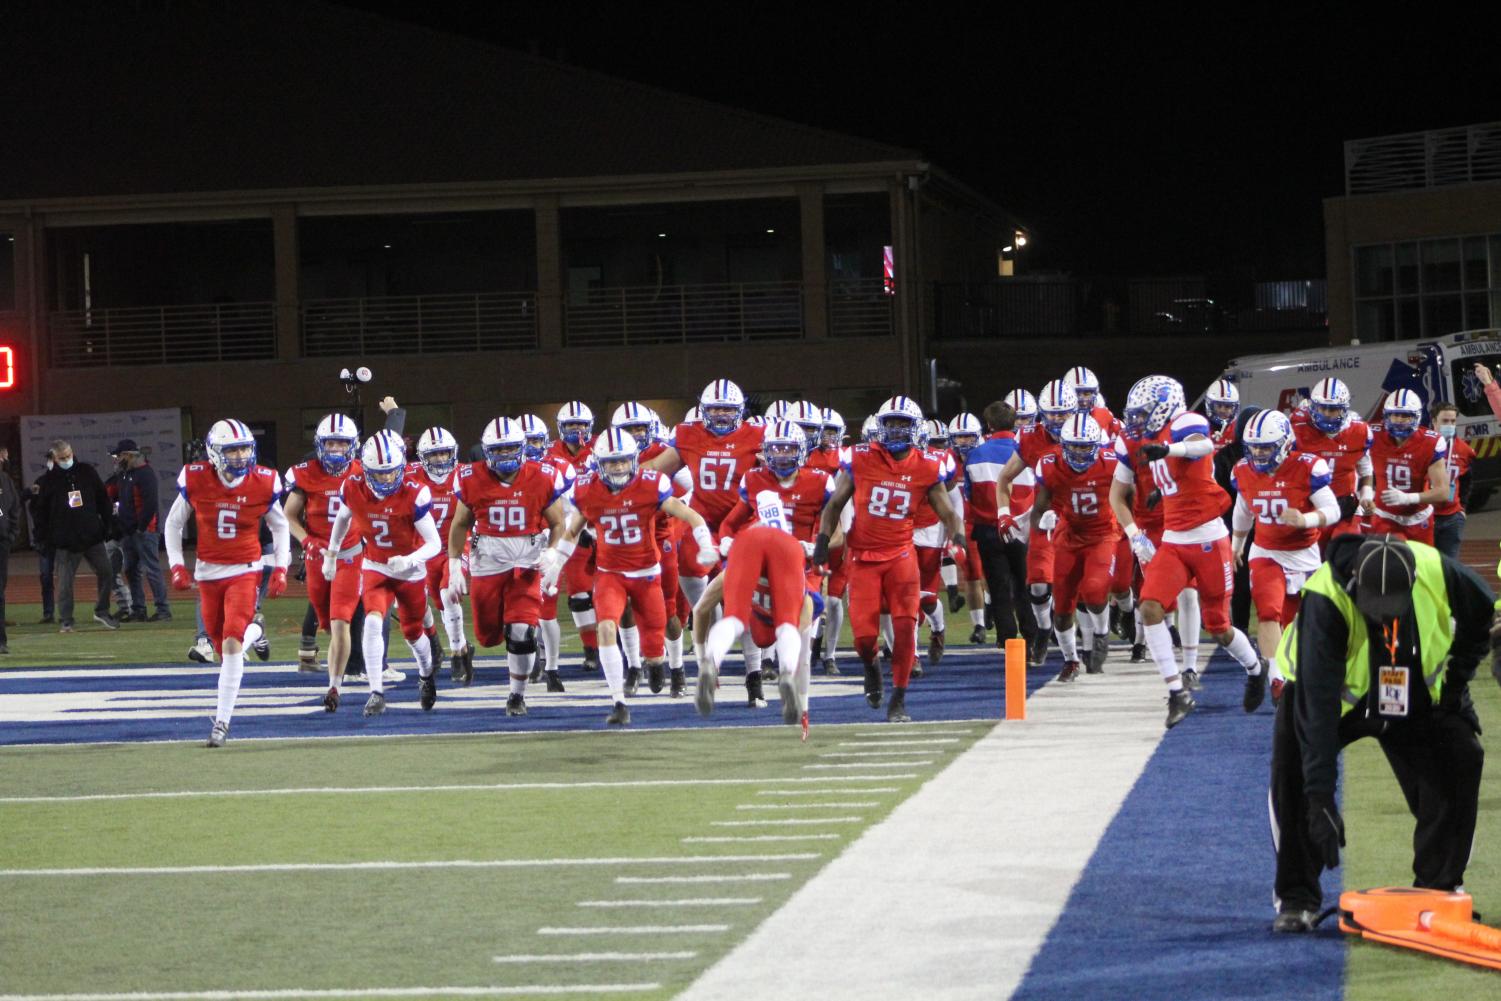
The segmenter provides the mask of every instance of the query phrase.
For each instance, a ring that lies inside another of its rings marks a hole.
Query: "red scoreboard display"
[[[3,345],[0,349],[0,391],[12,390],[16,386],[15,377],[15,352],[11,346]]]

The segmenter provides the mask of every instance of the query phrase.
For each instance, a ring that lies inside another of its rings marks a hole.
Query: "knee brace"
[[[568,596],[568,607],[570,612],[577,613],[592,611],[594,607],[592,598],[592,594],[586,593]]]
[[[1031,602],[1035,605],[1044,605],[1051,599],[1052,593],[1052,585],[1045,583],[1036,583],[1029,586],[1029,597]]]
[[[506,645],[507,652],[511,654],[523,655],[535,653],[537,649],[537,641],[538,631],[537,627],[514,623],[507,626]]]

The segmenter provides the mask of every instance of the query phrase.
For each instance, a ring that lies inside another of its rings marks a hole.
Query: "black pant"
[[[1484,751],[1468,720],[1457,714],[1437,707],[1411,720],[1394,722],[1381,732],[1381,721],[1364,718],[1361,706],[1342,716],[1338,731],[1341,747],[1368,735],[1378,739],[1416,821],[1413,838],[1413,886],[1450,890],[1462,883],[1474,838]],[[1307,835],[1301,743],[1294,710],[1295,685],[1285,686],[1275,717],[1271,771],[1272,825],[1277,850],[1275,893],[1283,909],[1318,910],[1323,900],[1319,882],[1322,861]]]
[[[1252,607],[1252,596],[1249,575],[1249,559],[1246,559],[1241,565],[1235,568],[1231,601],[1231,622],[1233,627],[1250,634],[1250,615]],[[1272,656],[1272,651],[1262,651],[1262,655],[1268,657]]]
[[[8,638],[5,626],[5,594],[8,583],[8,569],[9,547],[4,541],[0,539],[0,645],[8,644]]]
[[[1027,598],[1026,579],[1026,546],[1023,542],[1003,540],[996,528],[989,525],[975,525],[974,537],[982,564],[994,616],[998,645],[1003,645],[1005,640],[1021,635],[1030,642],[1035,641],[1038,627]]]

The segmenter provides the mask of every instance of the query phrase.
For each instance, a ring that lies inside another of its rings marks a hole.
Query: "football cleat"
[[[931,667],[936,668],[941,660],[945,650],[945,630],[935,630],[931,632],[928,653],[928,659]]]
[[[698,712],[702,717],[707,718],[712,714],[715,702],[715,693],[718,686],[717,669],[700,664],[695,687],[695,702]]]
[[[924,671],[920,657],[916,657],[910,672],[910,678],[915,679],[919,679],[924,676]]]
[[[1065,683],[1075,681],[1079,675],[1080,671],[1080,662],[1073,660],[1069,660],[1064,662],[1063,666],[1056,677],[1057,681]]]
[[[646,664],[648,687],[653,694],[659,694],[665,686],[666,676],[666,664],[661,661],[653,661]]]
[[[583,653],[582,670],[586,673],[596,672],[600,670],[600,666],[597,647],[586,646]]]
[[[839,676],[841,673],[834,658],[830,657],[824,657],[821,662],[821,667],[825,676]]]
[[[382,672],[382,678],[383,684],[397,684],[405,680],[406,676],[405,672],[386,665]]]
[[[613,707],[610,713],[607,717],[607,725],[616,726],[622,726],[630,724],[630,712],[628,706],[623,702],[615,702]]]
[[[371,692],[363,710],[363,715],[366,717],[378,716],[384,712],[386,707],[386,700],[382,692]]]
[[[627,668],[625,672],[624,688],[625,694],[629,697],[633,697],[636,695],[641,675],[641,668],[633,666]]]
[[[298,655],[298,671],[308,673],[317,673],[320,669],[318,658],[319,650],[315,637],[303,636],[299,644]]]
[[[1131,650],[1129,660],[1130,663],[1143,663],[1146,659],[1146,647],[1144,643],[1133,643]]]
[[[216,748],[224,746],[227,739],[227,734],[229,730],[229,723],[215,719],[212,725],[211,732],[206,742],[205,746],[209,748]]]
[[[270,642],[266,630],[265,619],[263,613],[257,613],[252,620],[261,626],[262,635],[252,646],[253,652],[260,661],[268,661],[270,654]]]
[[[215,652],[211,641],[206,637],[199,637],[195,643],[188,651],[188,658],[192,661],[199,663],[213,663]],[[317,669],[316,652],[313,663],[315,671]]]
[[[792,675],[788,673],[781,676],[778,680],[778,690],[781,701],[782,717],[784,723],[790,725],[797,725],[802,712]]]
[[[1262,660],[1259,669],[1256,674],[1247,674],[1243,695],[1243,708],[1246,713],[1253,713],[1262,703],[1266,696],[1269,666],[1266,660]]]
[[[676,699],[683,697],[686,691],[686,677],[683,668],[673,668],[670,673],[670,698]]]
[[[1109,638],[1107,634],[1097,634],[1093,641],[1093,647],[1086,664],[1086,673],[1093,674],[1101,674],[1109,652]]]
[[[435,704],[437,696],[436,681],[436,672],[428,676],[419,678],[419,686],[420,706],[425,711],[430,711]]]
[[[1318,913],[1314,910],[1306,910],[1291,909],[1281,911],[1274,920],[1272,927],[1273,933],[1290,933],[1297,934],[1310,933],[1315,929],[1318,919]]]
[[[521,693],[513,692],[508,697],[505,709],[507,717],[519,717],[527,715],[527,708],[524,697]]]
[[[454,651],[450,660],[450,678],[453,683],[465,687],[469,686],[472,682],[472,647],[466,644],[461,650]]]
[[[1190,691],[1198,691],[1202,689],[1202,684],[1199,674],[1196,670],[1189,669],[1181,672],[1181,679],[1185,688]]]
[[[546,667],[546,659],[539,651],[534,657],[534,662],[532,670],[529,675],[528,680],[531,683],[535,683],[541,680]]]
[[[775,684],[779,681],[781,674],[777,661],[773,658],[763,663],[761,671],[764,683]]]
[[[340,699],[340,695],[338,689],[334,687],[330,687],[323,700],[323,705],[326,712],[331,713],[336,712],[339,707]]]
[[[768,705],[764,696],[762,672],[751,672],[746,677],[745,684],[748,708],[755,709],[764,708]]]
[[[973,629],[969,639],[970,644],[975,645],[982,645],[987,642],[986,627],[982,624],[976,624]]]
[[[1048,637],[1040,628],[1028,645],[1028,667],[1039,667],[1046,663],[1048,652]]]
[[[557,670],[547,670],[543,675],[546,687],[546,691],[550,693],[561,693],[565,692],[565,687]]]
[[[882,699],[882,676],[879,666],[873,662],[863,664],[864,672],[863,684],[864,688],[864,695],[870,708],[875,709],[880,707]]]
[[[947,590],[948,606],[950,614],[957,614],[965,607],[966,599],[962,593],[956,585],[948,585]]]
[[[905,710],[905,689],[895,688],[888,704],[887,711],[887,723],[902,723],[911,722],[912,718]]]
[[[1168,698],[1168,710],[1165,724],[1167,729],[1171,729],[1183,720],[1196,706],[1192,693],[1185,688],[1176,692],[1170,692]]]

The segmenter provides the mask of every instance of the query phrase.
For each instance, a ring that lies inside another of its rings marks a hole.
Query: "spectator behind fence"
[[[1455,404],[1447,401],[1437,401],[1430,409],[1433,427],[1447,442],[1449,447],[1445,462],[1448,469],[1450,486],[1448,500],[1434,505],[1435,547],[1445,555],[1457,560],[1466,522],[1471,484],[1470,470],[1476,454],[1466,441],[1457,437],[1458,410]]]
[[[45,625],[54,623],[54,577],[55,551],[47,541],[39,536],[36,530],[36,504],[39,494],[41,477],[29,489],[25,498],[32,522],[31,543],[38,553],[39,584],[41,593],[42,615],[39,624]],[[45,462],[48,472],[55,467],[54,455],[50,449],[45,454]]]
[[[112,452],[121,467],[118,483],[118,516],[124,560],[124,575],[129,583],[130,613],[133,621],[170,621],[172,616],[159,556],[160,550],[158,483],[156,473],[132,439],[122,439]],[[145,588],[149,584],[156,611],[148,619],[145,604]]]
[[[8,560],[9,554],[19,535],[23,509],[18,488],[6,469],[9,457],[8,449],[0,448],[0,654],[9,654],[8,637],[5,624],[5,593],[8,582]]]
[[[111,530],[112,506],[98,473],[93,466],[76,460],[70,443],[57,439],[50,447],[56,465],[37,480],[37,494],[33,508],[37,538],[55,550],[59,568],[57,606],[60,632],[73,632],[74,577],[80,562],[87,561],[97,577],[97,596],[94,619],[109,629],[118,629],[119,623],[110,613],[109,600],[113,574],[103,543]]]

